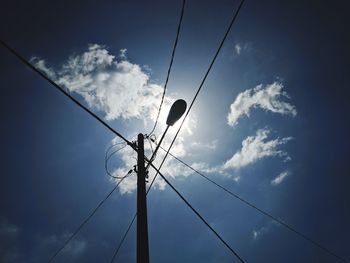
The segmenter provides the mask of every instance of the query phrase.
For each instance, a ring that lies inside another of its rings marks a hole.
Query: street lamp
[[[176,123],[175,122],[179,120],[185,112],[186,110],[187,105],[185,100],[181,99],[177,99],[172,105],[169,111],[168,116],[166,122],[167,126],[164,132],[163,133],[161,138],[154,151],[146,168],[146,172],[149,167],[151,162],[153,161],[160,146],[170,126],[172,126]]]
[[[163,134],[152,155],[152,156],[148,162],[146,169],[144,162],[145,158],[144,153],[144,136],[141,132],[138,136],[138,145],[137,150],[138,154],[137,167],[138,167],[137,172],[137,263],[149,263],[148,231],[147,214],[146,191],[146,185],[145,185],[147,169],[148,169],[151,163],[155,158],[157,152],[170,126],[173,126],[176,121],[180,119],[183,114],[185,113],[187,104],[184,100],[180,99],[173,103],[169,112],[168,117],[166,123],[167,127]]]
[[[179,99],[175,101],[171,107],[171,108],[168,115],[166,123],[168,126],[172,126],[178,120],[179,120],[186,110],[187,105],[185,101],[181,99]]]

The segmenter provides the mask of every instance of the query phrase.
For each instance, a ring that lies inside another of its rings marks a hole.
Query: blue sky
[[[349,119],[347,79],[349,57],[345,5],[340,0],[330,4],[316,1],[285,3],[278,1],[246,1],[193,108],[172,152],[210,177],[257,206],[283,220],[344,258],[350,260],[348,249],[350,184],[347,161],[349,155]],[[112,134],[1,47],[0,54],[2,93],[0,97],[1,135],[1,172],[0,257],[2,262],[46,262],[58,247],[112,188],[115,182],[106,175],[104,168],[105,151],[115,138]],[[128,138],[140,132],[147,133],[152,128],[165,79],[181,7],[181,1],[145,1],[67,2],[5,2],[0,12],[0,36],[67,89],[78,99]],[[235,199],[169,158],[162,171],[193,205],[247,262],[338,262],[336,259]],[[151,262],[236,262],[233,256],[162,181],[157,182],[148,199],[150,254]],[[219,44],[238,1],[187,1],[178,45],[160,121],[156,134],[161,134],[169,107],[174,100],[180,98],[190,102]],[[62,253],[56,257],[55,262],[108,262],[136,209],[135,175],[127,179]],[[111,160],[110,169],[115,175],[123,174],[136,162],[131,151],[125,148]],[[133,227],[115,262],[135,261],[136,234]],[[175,131],[173,127],[165,141],[165,146],[169,144]],[[155,163],[159,165],[162,155],[161,151]]]

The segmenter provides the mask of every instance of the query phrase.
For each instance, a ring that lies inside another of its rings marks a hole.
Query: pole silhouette
[[[138,157],[137,164],[138,162],[137,169],[137,263],[149,263],[149,256],[148,233],[147,211],[146,190],[146,173],[144,159],[144,135],[140,133],[138,136]]]

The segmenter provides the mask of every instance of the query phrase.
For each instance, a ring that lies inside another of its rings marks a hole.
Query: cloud
[[[259,129],[254,136],[249,136],[243,140],[242,144],[242,148],[237,152],[228,160],[224,164],[222,169],[238,169],[244,167],[257,161],[263,158],[273,156],[278,156],[287,158],[289,157],[287,153],[279,149],[279,146],[286,144],[293,137],[278,138],[271,140],[266,140],[271,130],[265,129]]]
[[[121,60],[117,61],[115,56],[111,55],[105,47],[95,44],[90,44],[85,52],[69,57],[67,61],[57,70],[48,67],[46,61],[35,57],[31,58],[32,63],[50,77],[57,83],[71,92],[77,93],[87,102],[90,107],[100,110],[104,113],[107,120],[114,120],[120,118],[126,119],[135,118],[146,120],[155,120],[156,114],[163,89],[160,85],[150,83],[150,76],[138,65],[127,60],[126,55],[126,49],[122,49],[119,56]],[[165,97],[165,104],[171,104],[171,98]]]
[[[236,43],[234,47],[237,55],[240,55],[242,50],[242,46],[240,44]]]
[[[264,227],[259,228],[258,230],[254,230],[252,231],[253,237],[254,240],[258,240],[259,239],[265,234],[269,231],[269,228],[264,226]]]
[[[167,177],[186,177],[194,173],[193,171],[183,165],[172,158],[168,157],[164,163],[161,170],[163,174]],[[129,171],[132,166],[136,164],[136,153],[129,147],[127,147],[118,152],[117,154],[119,158],[122,162],[122,166],[114,170],[113,173],[114,176],[123,176]],[[120,185],[119,190],[121,194],[130,193],[136,190],[137,186],[137,178],[135,174],[124,179]],[[179,137],[172,148],[172,153],[178,157],[185,156],[186,152],[184,146],[183,138]],[[159,174],[152,187],[161,190],[165,189],[166,183],[162,180]],[[152,163],[157,167],[159,167],[165,155],[164,151],[160,149],[158,152],[157,157]],[[149,174],[148,183],[152,182],[156,172],[151,166],[149,170]],[[151,157],[151,149],[149,144],[145,142],[145,152],[146,156]],[[169,136],[162,145],[164,149],[168,148],[171,142]],[[200,167],[195,162],[194,167]]]
[[[249,51],[253,51],[251,43],[246,42],[246,43],[239,42],[235,42],[234,47],[233,45],[234,51],[234,55],[239,56],[244,52]]]
[[[276,222],[274,221],[268,221],[266,225],[261,227],[256,230],[253,230],[252,233],[253,240],[255,241],[260,239],[271,230],[271,228],[275,227],[280,225]]]
[[[157,114],[159,105],[163,91],[163,87],[150,81],[150,76],[146,69],[137,64],[130,62],[127,58],[125,49],[120,50],[120,55],[116,57],[110,53],[103,45],[91,44],[84,52],[71,56],[57,69],[48,66],[45,60],[35,57],[31,58],[32,63],[56,82],[71,93],[75,93],[79,95],[85,100],[89,107],[101,111],[104,115],[105,119],[109,121],[119,119],[123,120],[130,119],[138,119],[143,121],[144,126],[155,121]],[[113,175],[124,176],[136,163],[136,156],[133,150],[127,147],[117,154],[121,161],[121,165],[113,171]],[[185,145],[183,136],[187,135],[191,135],[193,130],[196,126],[196,120],[194,114],[190,118],[186,119],[181,136],[180,135],[172,148],[172,152],[180,157],[186,155]],[[166,116],[170,108],[174,98],[166,94],[160,115],[160,120],[156,132],[164,130]],[[182,176],[187,176],[189,172],[180,167],[174,160],[167,160],[162,171],[171,171]],[[120,188],[120,193],[130,193],[136,189],[136,176],[130,176],[121,183]],[[163,147],[167,148],[181,121],[180,119],[168,132],[168,137],[164,140]],[[164,189],[165,183],[158,178],[154,186],[160,189]],[[154,164],[158,166],[164,155],[160,150]],[[144,144],[149,156],[150,154],[150,148],[148,144]],[[149,180],[151,180],[154,172],[150,172],[150,176]],[[214,147],[213,143],[212,145],[204,145],[207,147]]]
[[[289,103],[279,100],[283,97],[289,98],[288,94],[284,91],[282,91],[284,86],[281,82],[272,82],[274,83],[264,86],[261,84],[257,86],[253,89],[249,89],[239,94],[234,101],[230,106],[230,111],[227,117],[228,124],[233,127],[238,123],[238,119],[244,115],[250,117],[250,110],[253,108],[260,108],[266,111],[270,111],[276,113],[284,115],[289,114],[293,116],[297,114],[295,107]]]
[[[289,176],[289,172],[287,171],[285,171],[281,173],[272,180],[271,181],[271,185],[276,186],[280,184],[284,181],[287,176]]]
[[[204,149],[211,150],[215,150],[217,146],[218,141],[216,140],[212,140],[214,141],[206,142],[199,142],[195,141],[191,143],[191,147],[197,148],[195,149],[197,150],[206,150]]]
[[[120,49],[119,59],[120,58],[122,60],[126,60],[127,58],[126,54],[127,50],[125,47],[124,49]]]

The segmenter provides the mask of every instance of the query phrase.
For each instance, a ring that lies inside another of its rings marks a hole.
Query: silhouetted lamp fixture
[[[166,122],[167,126],[164,132],[163,133],[161,138],[154,151],[146,168],[146,170],[149,168],[150,164],[154,159],[159,148],[170,126],[172,126],[176,123],[175,122],[179,120],[185,112],[186,110],[187,105],[185,101],[181,99],[177,99],[172,105],[168,114],[167,120]],[[154,139],[150,139],[154,142],[156,141]]]
[[[166,123],[169,126],[173,126],[176,121],[180,119],[185,112],[186,110],[187,105],[185,101],[181,99],[177,99],[172,105],[169,112]]]

